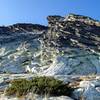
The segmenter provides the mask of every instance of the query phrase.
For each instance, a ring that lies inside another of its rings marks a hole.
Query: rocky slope
[[[21,77],[24,78],[29,78],[32,76],[36,75],[40,75],[53,76],[64,81],[65,82],[71,82],[69,83],[73,86],[78,88],[74,91],[72,98],[78,100],[100,100],[100,68],[100,22],[89,17],[80,15],[73,14],[69,14],[69,15],[64,17],[58,16],[49,16],[47,17],[48,21],[48,26],[44,26],[35,24],[30,24],[20,23],[5,27],[5,26],[0,27],[0,77],[0,91],[3,91],[9,84],[8,80],[10,80]],[[61,96],[62,97],[50,97],[50,100],[54,99],[58,100],[62,98],[65,100],[69,97],[65,97]],[[89,78],[87,75],[93,76],[93,78]],[[9,100],[6,98],[1,96],[1,98],[5,98],[4,100]],[[83,78],[83,75],[85,75],[85,78]],[[87,96],[91,94],[91,97]],[[36,96],[37,99],[40,96]],[[79,82],[80,78],[82,78],[81,81],[80,80]],[[67,99],[71,100],[71,98]],[[40,99],[41,100],[44,98]]]
[[[40,42],[39,38],[42,37],[43,32],[47,30],[47,27],[39,25],[27,24],[17,24],[7,27],[1,27],[0,30],[0,68],[1,66],[0,72],[3,73],[20,73],[25,72],[25,68],[26,66],[24,65],[30,65],[30,64],[33,60],[31,59],[34,59],[34,56],[37,51],[38,53],[41,48]]]
[[[75,74],[79,75],[96,74],[100,74],[100,67],[99,69],[100,63],[100,22],[88,17],[82,16],[81,15],[69,14],[69,15],[65,17],[57,16],[48,16],[48,27],[40,25],[34,24],[16,24],[11,26],[5,27],[0,27],[0,73],[22,73],[31,72],[36,74],[57,75],[71,75]]]

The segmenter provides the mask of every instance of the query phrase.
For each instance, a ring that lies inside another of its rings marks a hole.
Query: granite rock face
[[[83,16],[79,15],[71,14],[65,17],[55,16],[50,16],[48,17],[48,21],[50,29],[49,33],[52,33],[48,35],[51,35],[50,40],[55,40],[56,44],[56,46],[65,47],[85,48],[85,49],[88,48],[93,48],[99,50],[100,44],[100,22],[88,17]]]
[[[21,23],[6,27],[0,27],[0,73],[32,73],[42,75],[40,74],[47,75],[79,75],[100,74],[100,22],[89,17],[78,15],[73,14],[69,14],[69,15],[64,17],[58,16],[49,16],[47,17],[48,21],[48,26],[49,27],[35,24],[21,24]]]
[[[57,16],[48,16],[48,20],[49,26],[48,32],[45,37],[48,38],[45,40],[45,44],[48,47],[55,48],[53,49],[57,52],[55,58],[53,59],[53,63],[48,69],[44,71],[45,75],[81,75],[96,74],[100,74],[100,67],[99,69],[100,63],[100,22],[91,18],[90,17],[73,14],[69,14],[69,15],[65,17]]]
[[[35,24],[30,24],[20,23],[5,27],[4,26],[0,27],[0,81],[0,100],[29,100],[34,97],[35,100],[41,100],[45,99],[52,100],[85,100],[100,100],[100,22],[89,17],[80,15],[73,14],[69,14],[69,15],[64,17],[60,16],[49,16],[47,17],[48,21],[48,26],[39,25]],[[4,93],[5,89],[9,86],[9,82],[14,79],[22,78],[31,79],[35,76],[43,76],[52,76],[66,83],[69,83],[70,86],[74,88],[74,90],[71,97],[64,96],[56,97],[42,97],[39,95],[31,94],[31,93],[27,95],[22,98],[10,97],[5,97]]]
[[[36,53],[38,54],[41,50],[41,44],[39,39],[43,37],[44,31],[46,31],[48,28],[44,26],[40,25],[26,24],[16,24],[11,26],[5,27],[0,27],[0,68],[1,66],[0,71],[0,73],[22,73],[26,72],[26,66],[29,66],[32,62],[35,57],[33,57],[37,54]]]

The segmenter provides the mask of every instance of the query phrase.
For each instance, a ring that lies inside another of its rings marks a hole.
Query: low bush
[[[13,95],[16,94],[14,95],[19,96],[26,95],[30,90],[29,91],[30,87],[30,81],[25,79],[16,79],[12,81],[11,82],[11,86],[6,89],[6,95]]]
[[[11,82],[11,86],[7,88],[9,89],[6,90],[6,95],[11,96],[9,95],[14,95],[14,94],[19,97],[20,96],[26,95],[27,93],[32,92],[38,94],[43,94],[41,95],[47,94],[56,96],[61,95],[69,95],[71,94],[73,90],[72,88],[67,85],[69,84],[64,84],[62,81],[55,79],[52,77],[36,77],[31,80],[23,79],[18,79],[14,80]]]

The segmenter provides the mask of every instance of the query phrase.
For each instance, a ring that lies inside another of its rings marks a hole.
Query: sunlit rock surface
[[[100,22],[93,19],[89,17],[78,15],[73,14],[69,14],[69,15],[65,17],[57,16],[48,16],[48,23],[49,23],[48,27],[40,25],[34,24],[16,24],[11,26],[5,27],[0,27],[0,73],[33,73],[37,74],[56,75],[81,75],[96,74],[100,74],[100,67],[99,69],[100,63]]]
[[[5,27],[3,26],[0,27],[0,75],[1,73],[0,82],[0,91],[3,91],[9,84],[5,82],[16,78],[23,77],[28,78],[32,74],[33,76],[38,75],[42,76],[40,75],[52,76],[63,79],[64,82],[73,82],[73,80],[69,77],[67,76],[74,76],[91,75],[89,76],[95,75],[99,77],[100,73],[100,22],[89,17],[80,15],[73,14],[69,14],[69,15],[64,17],[58,16],[49,16],[47,17],[48,21],[48,26],[44,26],[35,24],[30,24],[20,23]],[[79,99],[81,95],[82,98],[86,98],[86,100],[100,100],[100,86],[99,81],[100,81],[97,77],[92,80],[81,81],[79,86],[79,90],[75,88],[75,93],[73,94],[76,99]],[[3,76],[1,76],[6,74],[7,76],[3,78]],[[14,75],[13,74],[16,76],[13,77],[10,75]],[[92,95],[89,98],[88,95]],[[49,97],[51,98],[50,100],[54,97]],[[15,75],[16,74],[18,74],[18,76]],[[85,84],[84,86],[81,84]],[[60,99],[56,99],[54,100],[58,100]]]

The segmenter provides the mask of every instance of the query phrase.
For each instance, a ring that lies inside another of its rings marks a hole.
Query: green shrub
[[[9,89],[6,90],[6,95],[13,95],[15,94],[17,96],[21,96],[25,95],[30,92],[32,92],[38,94],[42,94],[42,95],[46,94],[58,96],[59,95],[70,95],[71,92],[72,94],[73,89],[68,86],[68,84],[64,84],[62,81],[55,79],[52,77],[36,77],[31,80],[23,79],[18,79],[14,80],[11,82],[11,86],[7,88]]]
[[[12,95],[16,94],[18,96],[26,95],[29,91],[30,87],[30,81],[25,79],[16,79],[11,82],[11,86],[6,90],[6,95]]]

